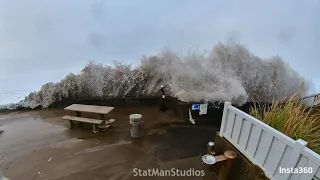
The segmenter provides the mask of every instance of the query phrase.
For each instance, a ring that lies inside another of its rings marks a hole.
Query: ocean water
[[[11,78],[8,78],[0,80],[0,83],[5,85],[0,87],[0,104],[3,104],[16,103],[24,99],[25,96],[34,91],[36,91],[40,90],[41,85],[45,82],[40,79],[37,78],[39,77],[31,77],[27,79],[23,77],[19,78],[20,77],[15,77]],[[28,74],[23,75],[28,77]],[[48,80],[50,80],[49,77]]]
[[[0,105],[13,103],[17,103],[25,98],[30,93],[35,91],[39,91],[42,85],[49,82],[57,82],[64,78],[68,73],[75,72],[80,72],[81,68],[75,69],[68,68],[66,69],[62,67],[54,70],[41,70],[37,68],[31,68],[23,72],[13,73],[9,76],[4,76],[0,77]]]

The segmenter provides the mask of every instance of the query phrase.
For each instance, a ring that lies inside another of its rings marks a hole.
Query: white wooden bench
[[[69,120],[70,124],[70,128],[73,128],[74,126],[73,122],[76,121],[82,123],[88,123],[92,124],[93,130],[93,132],[97,132],[97,128],[105,128],[105,129],[109,127],[111,123],[115,122],[115,119],[105,120],[105,115],[107,115],[110,111],[114,109],[114,107],[98,106],[91,105],[73,104],[73,105],[66,107],[65,110],[77,112],[76,113],[77,116],[73,116],[67,115],[62,117],[63,119],[68,120]],[[88,118],[81,117],[81,112],[93,113],[100,114],[100,119],[96,119]]]

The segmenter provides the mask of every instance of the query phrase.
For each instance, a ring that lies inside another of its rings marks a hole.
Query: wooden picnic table
[[[104,120],[104,115],[106,115],[115,108],[113,107],[104,106],[90,105],[77,104],[73,104],[63,109],[70,111],[73,111],[77,113],[77,117],[81,117],[81,112],[85,112],[90,113],[100,114],[101,121],[102,120]]]
[[[110,119],[112,120],[110,122],[106,122],[105,119],[105,115],[106,115],[115,108],[113,107],[103,106],[91,105],[77,104],[73,104],[69,106],[63,109],[66,109],[64,110],[72,111],[76,112],[76,117],[72,116],[64,116],[63,119],[69,120],[71,129],[74,125],[73,126],[73,121],[79,121],[80,123],[84,122],[93,124],[93,130],[95,133],[96,129],[96,126],[99,125],[106,124],[106,125],[115,121],[114,119]],[[82,112],[99,114],[100,116],[100,120],[96,119],[87,118],[83,118],[81,114]]]

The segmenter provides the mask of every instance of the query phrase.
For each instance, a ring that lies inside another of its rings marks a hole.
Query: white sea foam
[[[282,99],[307,88],[304,78],[303,78],[278,56],[267,59],[260,58],[250,53],[250,51],[241,45],[233,43],[224,44],[220,43],[214,47],[212,51],[201,53],[197,51],[191,51],[184,55],[179,55],[169,50],[165,50],[154,56],[143,56],[139,65],[134,68],[130,65],[115,62],[113,66],[105,66],[91,61],[83,69],[80,74],[70,74],[58,83],[48,83],[42,86],[41,90],[30,94],[21,102],[24,106],[33,108],[38,106],[47,107],[54,102],[66,99],[74,99],[93,98],[110,96],[113,97],[127,97],[148,96],[158,94],[161,84],[165,85],[167,94],[186,102],[195,101],[228,101],[240,105],[257,96],[262,101],[270,101],[274,99]]]

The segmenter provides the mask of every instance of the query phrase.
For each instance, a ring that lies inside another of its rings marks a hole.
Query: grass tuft
[[[302,101],[298,93],[288,99],[284,100],[273,101],[271,106],[268,106],[257,101],[254,101],[254,106],[250,110],[250,114],[260,120],[295,140],[302,139],[308,142],[308,147],[319,154],[320,154],[320,108],[315,106],[307,107]]]

